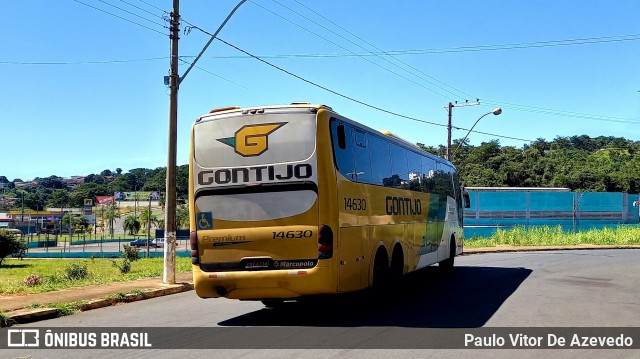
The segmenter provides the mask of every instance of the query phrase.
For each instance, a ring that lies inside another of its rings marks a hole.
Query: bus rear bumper
[[[224,297],[232,299],[241,299],[256,300],[277,298],[281,299],[292,298],[308,295],[336,293],[336,285],[332,286],[331,271],[329,267],[317,267],[306,269],[251,271],[211,272],[204,272],[197,266],[193,266],[194,287],[197,295],[203,298],[211,298]]]

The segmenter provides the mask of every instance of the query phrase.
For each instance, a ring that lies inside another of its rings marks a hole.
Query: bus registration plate
[[[250,259],[246,259],[242,261],[242,267],[247,270],[251,270],[268,269],[272,267],[272,259],[270,258],[252,258]]]

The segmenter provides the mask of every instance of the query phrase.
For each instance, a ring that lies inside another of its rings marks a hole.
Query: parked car
[[[137,247],[146,247],[147,245],[147,241],[149,242],[149,246],[154,247],[156,246],[151,239],[147,240],[148,239],[137,239],[131,242],[130,241],[130,246]]]
[[[20,236],[22,235],[22,231],[18,229],[10,228],[2,228],[2,230],[5,230],[7,232],[12,233],[16,235]]]
[[[165,238],[163,237],[161,238],[157,238],[152,241],[153,245],[157,247],[161,247],[164,246],[165,242]]]

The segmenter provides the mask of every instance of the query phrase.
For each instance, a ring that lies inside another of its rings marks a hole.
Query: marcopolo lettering
[[[421,203],[420,199],[415,199],[400,197],[386,196],[386,213],[389,215],[421,215]]]
[[[309,164],[301,164],[293,165],[292,164],[281,166],[257,166],[246,168],[240,168],[212,170],[201,171],[198,175],[198,183],[201,185],[222,184],[232,184],[252,182],[261,182],[266,180],[271,181],[283,181],[293,179],[306,179],[312,177],[312,166]]]

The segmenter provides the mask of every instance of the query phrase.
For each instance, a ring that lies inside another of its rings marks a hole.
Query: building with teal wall
[[[639,224],[639,207],[633,205],[638,203],[639,199],[638,195],[618,192],[613,193],[597,192],[573,192],[565,188],[510,188],[468,187],[471,203],[470,208],[464,210],[465,237],[470,238],[474,236],[491,236],[498,228],[505,229],[515,226],[555,226],[560,225],[565,231],[576,231],[607,227],[614,227],[621,224]]]

